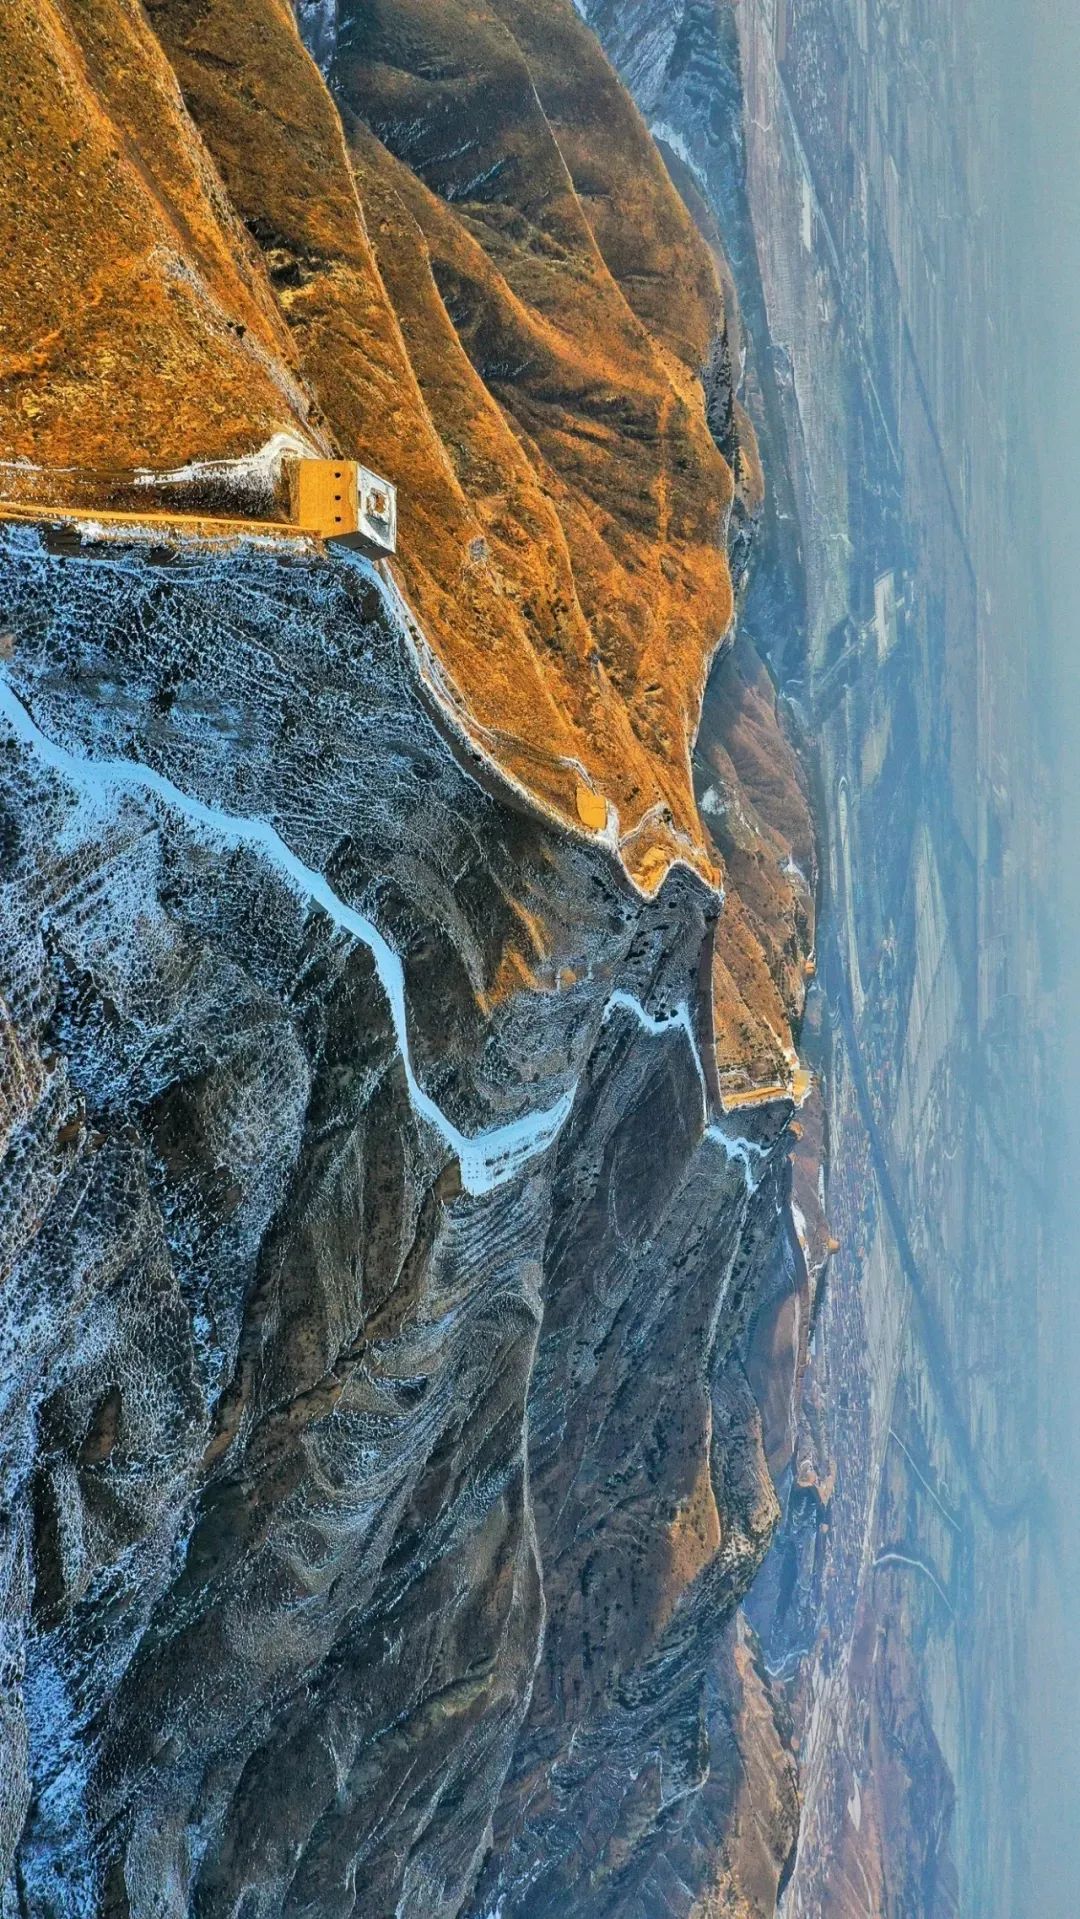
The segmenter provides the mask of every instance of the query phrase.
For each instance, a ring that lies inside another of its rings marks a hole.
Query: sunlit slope
[[[570,6],[413,0],[342,8],[326,81],[304,49],[285,0],[89,2],[65,9],[15,6],[4,17],[14,79],[6,95],[8,204],[20,210],[21,270],[4,276],[0,428],[3,455],[82,472],[242,455],[281,430],[362,458],[398,483],[401,510],[398,579],[417,626],[433,700],[468,743],[575,831],[607,833],[638,886],[654,891],[675,858],[717,883],[724,874],[694,804],[689,763],[708,663],[732,626],[732,587],[725,544],[734,483],[717,438],[740,469],[757,461],[734,433],[721,280],[636,111]]]
[[[172,465],[194,453],[246,453],[278,429],[303,430],[308,405],[294,378],[290,337],[261,271],[253,271],[253,251],[180,98],[174,76],[141,8],[127,0],[93,0],[67,7],[13,0],[0,18],[0,202],[5,264],[0,280],[0,454],[52,467]]]

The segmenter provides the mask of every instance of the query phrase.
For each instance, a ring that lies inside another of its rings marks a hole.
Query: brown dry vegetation
[[[277,427],[303,428],[306,403],[290,374],[288,333],[264,282],[251,271],[250,248],[179,98],[176,81],[141,8],[127,0],[72,0],[71,5],[12,0],[3,17],[4,86],[0,93],[0,201],[5,267],[0,298],[0,448],[5,458],[26,458],[52,467],[172,464],[195,451],[228,456],[250,450]]]
[[[806,957],[812,946],[815,857],[807,798],[798,762],[779,725],[774,691],[765,671],[745,640],[739,640],[711,686],[700,752],[710,778],[709,824],[722,858],[726,879],[725,907],[716,925],[712,966],[713,1033],[716,1068],[720,1089],[788,1084],[791,1077],[791,1028],[801,1015],[806,993]]]

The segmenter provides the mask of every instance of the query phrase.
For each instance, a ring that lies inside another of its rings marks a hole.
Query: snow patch
[[[706,171],[695,157],[685,137],[669,123],[661,119],[655,119],[650,122],[650,131],[654,139],[664,143],[685,165],[704,195],[708,195],[709,185]]]
[[[320,457],[320,449],[297,434],[281,431],[273,435],[259,448],[249,455],[227,460],[195,461],[171,470],[138,469],[134,481],[137,487],[148,490],[163,486],[217,484],[227,483],[230,491],[249,501],[271,501],[280,483],[282,463],[287,458]]]

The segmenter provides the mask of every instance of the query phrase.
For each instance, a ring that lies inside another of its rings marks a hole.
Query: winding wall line
[[[269,823],[258,818],[231,815],[181,790],[169,778],[142,764],[122,758],[95,761],[75,755],[43,733],[13,689],[6,674],[0,670],[0,713],[15,738],[41,762],[77,789],[105,792],[118,788],[159,800],[223,847],[252,849],[278,871],[299,896],[320,907],[335,924],[360,941],[371,953],[389,1008],[411,1102],[417,1114],[435,1128],[459,1161],[463,1186],[473,1196],[486,1193],[513,1176],[554,1142],[572,1109],[578,1081],[552,1105],[471,1137],[460,1130],[420,1084],[411,1056],[405,1000],[404,968],[398,954],[373,922],[341,898],[321,873],[303,862]],[[753,1191],[750,1156],[767,1157],[765,1149],[748,1140],[733,1139],[709,1121],[705,1078],[688,1005],[685,1001],[670,1015],[651,1015],[630,992],[616,988],[604,1006],[604,1022],[617,1010],[631,1013],[650,1036],[681,1028],[690,1046],[701,1086],[706,1136],[742,1165],[748,1190]]]

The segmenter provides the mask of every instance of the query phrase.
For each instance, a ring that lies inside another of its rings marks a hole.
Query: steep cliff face
[[[765,1550],[777,1512],[741,1356],[755,1303],[787,1258],[785,1102],[725,1115],[717,1070],[742,1061],[751,1080],[789,1071],[812,929],[812,845],[803,791],[763,672],[744,648],[715,666],[697,752],[712,798],[699,815],[690,767],[708,666],[731,632],[732,578],[762,499],[752,432],[739,421],[718,251],[692,224],[632,106],[570,6],[417,1],[300,9],[317,65],[276,0],[74,0],[4,14],[12,54],[5,155],[30,254],[4,274],[0,428],[23,497],[103,499],[121,473],[250,456],[269,440],[359,454],[400,485],[401,553],[393,571],[307,543],[237,542],[227,550],[7,526],[0,540],[0,1126],[2,1141],[5,1744],[0,1776],[4,1916],[516,1913],[617,1913],[768,1911],[795,1829],[793,1763],[737,1603]]]

